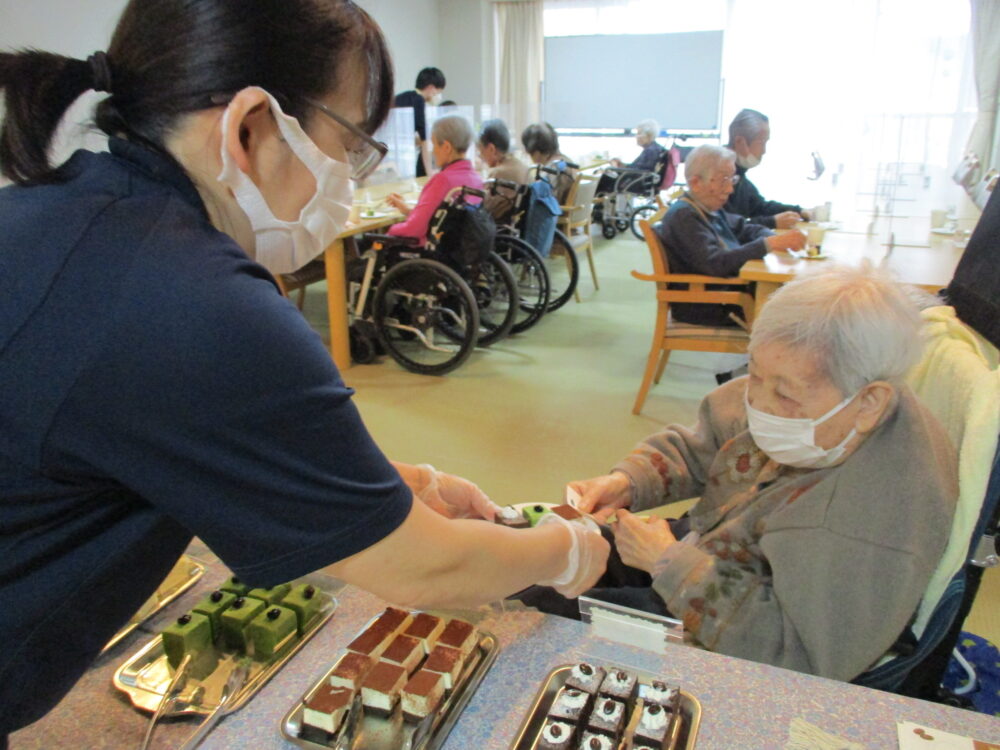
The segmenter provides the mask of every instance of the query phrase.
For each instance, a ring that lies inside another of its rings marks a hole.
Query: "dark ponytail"
[[[83,93],[91,88],[90,66],[85,62],[41,51],[27,50],[17,53],[0,53],[0,86],[4,91],[4,122],[0,137],[0,165],[5,176],[16,182],[32,182],[50,171],[48,149],[54,133],[66,110]]]
[[[0,53],[0,86],[5,92],[5,117],[0,137],[0,172],[19,184],[56,180],[47,152],[57,125],[73,101],[95,85],[111,93],[97,105],[95,120],[98,129],[160,150],[181,115],[217,105],[219,98],[256,84],[276,96],[287,113],[304,121],[313,114],[305,100],[325,97],[350,74],[366,75],[365,129],[372,133],[385,119],[392,102],[393,82],[391,59],[382,33],[370,16],[350,0],[131,0],[120,18],[106,55],[95,56],[88,62],[40,52]]]

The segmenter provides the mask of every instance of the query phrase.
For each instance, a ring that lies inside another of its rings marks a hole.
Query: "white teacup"
[[[931,211],[931,228],[939,228],[944,227],[948,219],[948,211],[944,209],[936,209]]]
[[[809,211],[810,216],[812,221],[819,222],[824,222],[829,221],[831,205],[829,202],[825,204],[816,206]]]
[[[822,253],[822,246],[826,231],[823,227],[811,226],[806,230],[807,236],[807,250],[810,255],[816,255]]]

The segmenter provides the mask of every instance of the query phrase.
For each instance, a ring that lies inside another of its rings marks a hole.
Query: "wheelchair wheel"
[[[548,312],[556,310],[565,304],[573,295],[576,289],[579,273],[579,265],[577,255],[566,235],[557,230],[554,236],[552,246],[549,254],[545,261],[550,283],[550,296],[548,306]]]
[[[617,219],[615,223],[617,231],[623,232],[629,228],[629,221],[626,219]]]
[[[427,259],[406,260],[389,269],[378,285],[373,301],[373,316],[380,340],[390,356],[406,369],[420,374],[441,375],[451,371],[464,362],[475,348],[479,326],[479,316],[475,298],[465,281],[455,272],[440,262]]]
[[[376,335],[370,322],[358,320],[349,327],[349,343],[352,362],[359,364],[367,364],[372,362],[376,359],[378,352]]]
[[[467,282],[472,289],[477,303],[479,315],[479,329],[478,346],[488,346],[506,337],[510,332],[518,313],[519,303],[518,286],[512,271],[496,252],[492,252],[486,262],[481,265],[478,273]]]
[[[657,206],[653,204],[641,205],[633,209],[630,218],[630,224],[633,235],[640,240],[644,240],[644,236],[638,222],[643,220],[647,220],[657,212]]]
[[[605,221],[602,225],[602,234],[604,238],[609,240],[613,239],[617,234],[617,230],[614,223],[610,221]]]
[[[518,238],[500,235],[496,239],[495,253],[510,267],[517,284],[520,301],[516,318],[510,332],[519,333],[529,329],[539,321],[547,309],[550,295],[549,280],[544,261],[531,246]]]

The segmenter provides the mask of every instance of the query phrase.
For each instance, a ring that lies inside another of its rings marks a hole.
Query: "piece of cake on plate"
[[[464,660],[459,650],[442,645],[438,645],[431,651],[421,669],[441,673],[444,677],[445,689],[451,690],[458,680],[464,665]]]
[[[263,600],[269,604],[279,604],[282,600],[291,590],[291,584],[287,583],[282,583],[270,588],[255,588],[250,590],[246,595]]]
[[[374,664],[373,660],[368,656],[353,652],[348,652],[339,659],[329,676],[328,682],[332,687],[349,688],[353,690],[360,689],[362,682]]]
[[[274,606],[265,609],[250,622],[247,628],[248,641],[252,643],[254,656],[263,660],[269,659],[297,638],[297,619],[295,614],[292,610],[279,606]]]
[[[638,681],[635,675],[625,670],[619,669],[609,669],[606,676],[601,685],[599,692],[600,695],[610,697],[620,701],[626,702],[632,699],[636,691]]]
[[[245,651],[247,646],[246,629],[251,621],[266,608],[266,603],[256,598],[239,596],[220,616],[220,625],[222,640],[227,648],[240,651]]]
[[[212,632],[209,618],[202,613],[192,612],[181,616],[161,633],[163,648],[170,666],[175,669],[179,666],[185,654],[190,653],[194,656],[212,646]]]
[[[677,710],[679,702],[679,688],[675,686],[669,686],[661,681],[657,680],[648,685],[641,685],[639,689],[639,695],[646,704],[657,704],[665,708],[672,713]]]
[[[349,711],[355,692],[349,689],[332,687],[324,683],[304,705],[303,718],[303,723],[322,730],[332,734],[336,732],[345,715]]]
[[[588,730],[584,732],[577,747],[577,750],[617,750],[618,744],[606,735],[599,734]]]
[[[362,700],[364,707],[379,715],[388,716],[392,711],[399,698],[401,690],[407,682],[408,676],[405,669],[398,665],[380,661],[369,672],[362,682]]]
[[[625,703],[611,698],[599,697],[595,701],[593,709],[587,722],[587,729],[610,736],[613,740],[617,741],[625,722]]]
[[[437,644],[457,649],[461,652],[464,658],[468,658],[478,643],[478,631],[471,623],[458,619],[452,619],[447,624],[438,639]]]
[[[299,584],[291,589],[282,600],[282,605],[294,611],[296,615],[299,634],[303,634],[321,608],[322,601],[317,589],[312,584]]]
[[[584,717],[589,709],[592,696],[582,690],[563,686],[556,695],[548,712],[549,717],[569,723],[576,724]]]
[[[569,675],[566,680],[565,684],[570,687],[578,689],[593,695],[597,693],[605,677],[605,670],[601,667],[586,663],[578,663],[572,668]]]
[[[639,721],[633,734],[633,746],[637,748],[649,748],[653,750],[661,750],[670,727],[672,718],[672,714],[663,706],[654,703],[652,704],[643,704]]]
[[[376,620],[348,645],[348,650],[368,656],[377,661],[396,633],[386,625]]]
[[[421,669],[412,676],[401,691],[401,704],[403,712],[405,718],[412,721],[419,721],[425,718],[439,706],[445,692],[444,677],[441,673]]]
[[[425,613],[419,613],[414,616],[412,621],[404,632],[405,635],[420,639],[425,655],[429,653],[437,643],[438,639],[444,628],[444,622],[441,618]]]
[[[417,638],[405,635],[395,635],[381,655],[382,660],[402,666],[409,676],[415,671],[423,659],[424,655],[422,644]]]
[[[495,514],[494,523],[517,529],[529,528],[531,525],[523,513],[515,508],[508,506],[504,506]]]
[[[219,638],[221,633],[221,613],[228,608],[237,597],[233,593],[220,590],[216,590],[206,596],[194,606],[192,611],[205,615],[209,620],[211,627],[213,640]]]
[[[573,746],[573,740],[576,730],[573,725],[552,719],[548,719],[543,727],[536,746],[537,750],[570,750]]]
[[[562,504],[551,508],[551,512],[569,521],[577,520],[583,517],[579,510],[568,504]]]
[[[541,518],[541,517],[549,513],[549,507],[541,504],[534,504],[523,509],[523,513],[531,527],[535,527]]]
[[[413,620],[412,614],[404,610],[393,607],[387,607],[376,622],[388,629],[393,633],[403,633]]]
[[[250,588],[247,584],[243,583],[241,579],[234,575],[229,578],[219,587],[221,590],[230,592],[239,597],[247,595]]]

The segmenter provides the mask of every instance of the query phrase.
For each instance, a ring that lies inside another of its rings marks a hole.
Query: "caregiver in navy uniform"
[[[570,597],[591,586],[603,570],[608,548],[599,535],[556,522],[524,532],[459,517],[492,516],[494,506],[470,483],[428,468],[390,464],[369,436],[324,345],[279,291],[271,274],[314,257],[341,227],[356,179],[382,156],[370,137],[391,104],[391,63],[380,30],[361,9],[345,0],[131,0],[107,50],[82,61],[36,51],[0,54],[0,87],[5,93],[0,168],[15,184],[0,192],[0,571],[0,748],[7,734],[38,719],[68,691],[108,640],[155,590],[195,534],[252,586],[270,586],[321,568],[403,606],[469,606],[503,597],[541,580],[558,581]],[[74,99],[91,88],[109,94],[97,105],[96,125],[110,136],[109,153],[76,152],[63,166],[51,167],[46,154],[55,128]]]

